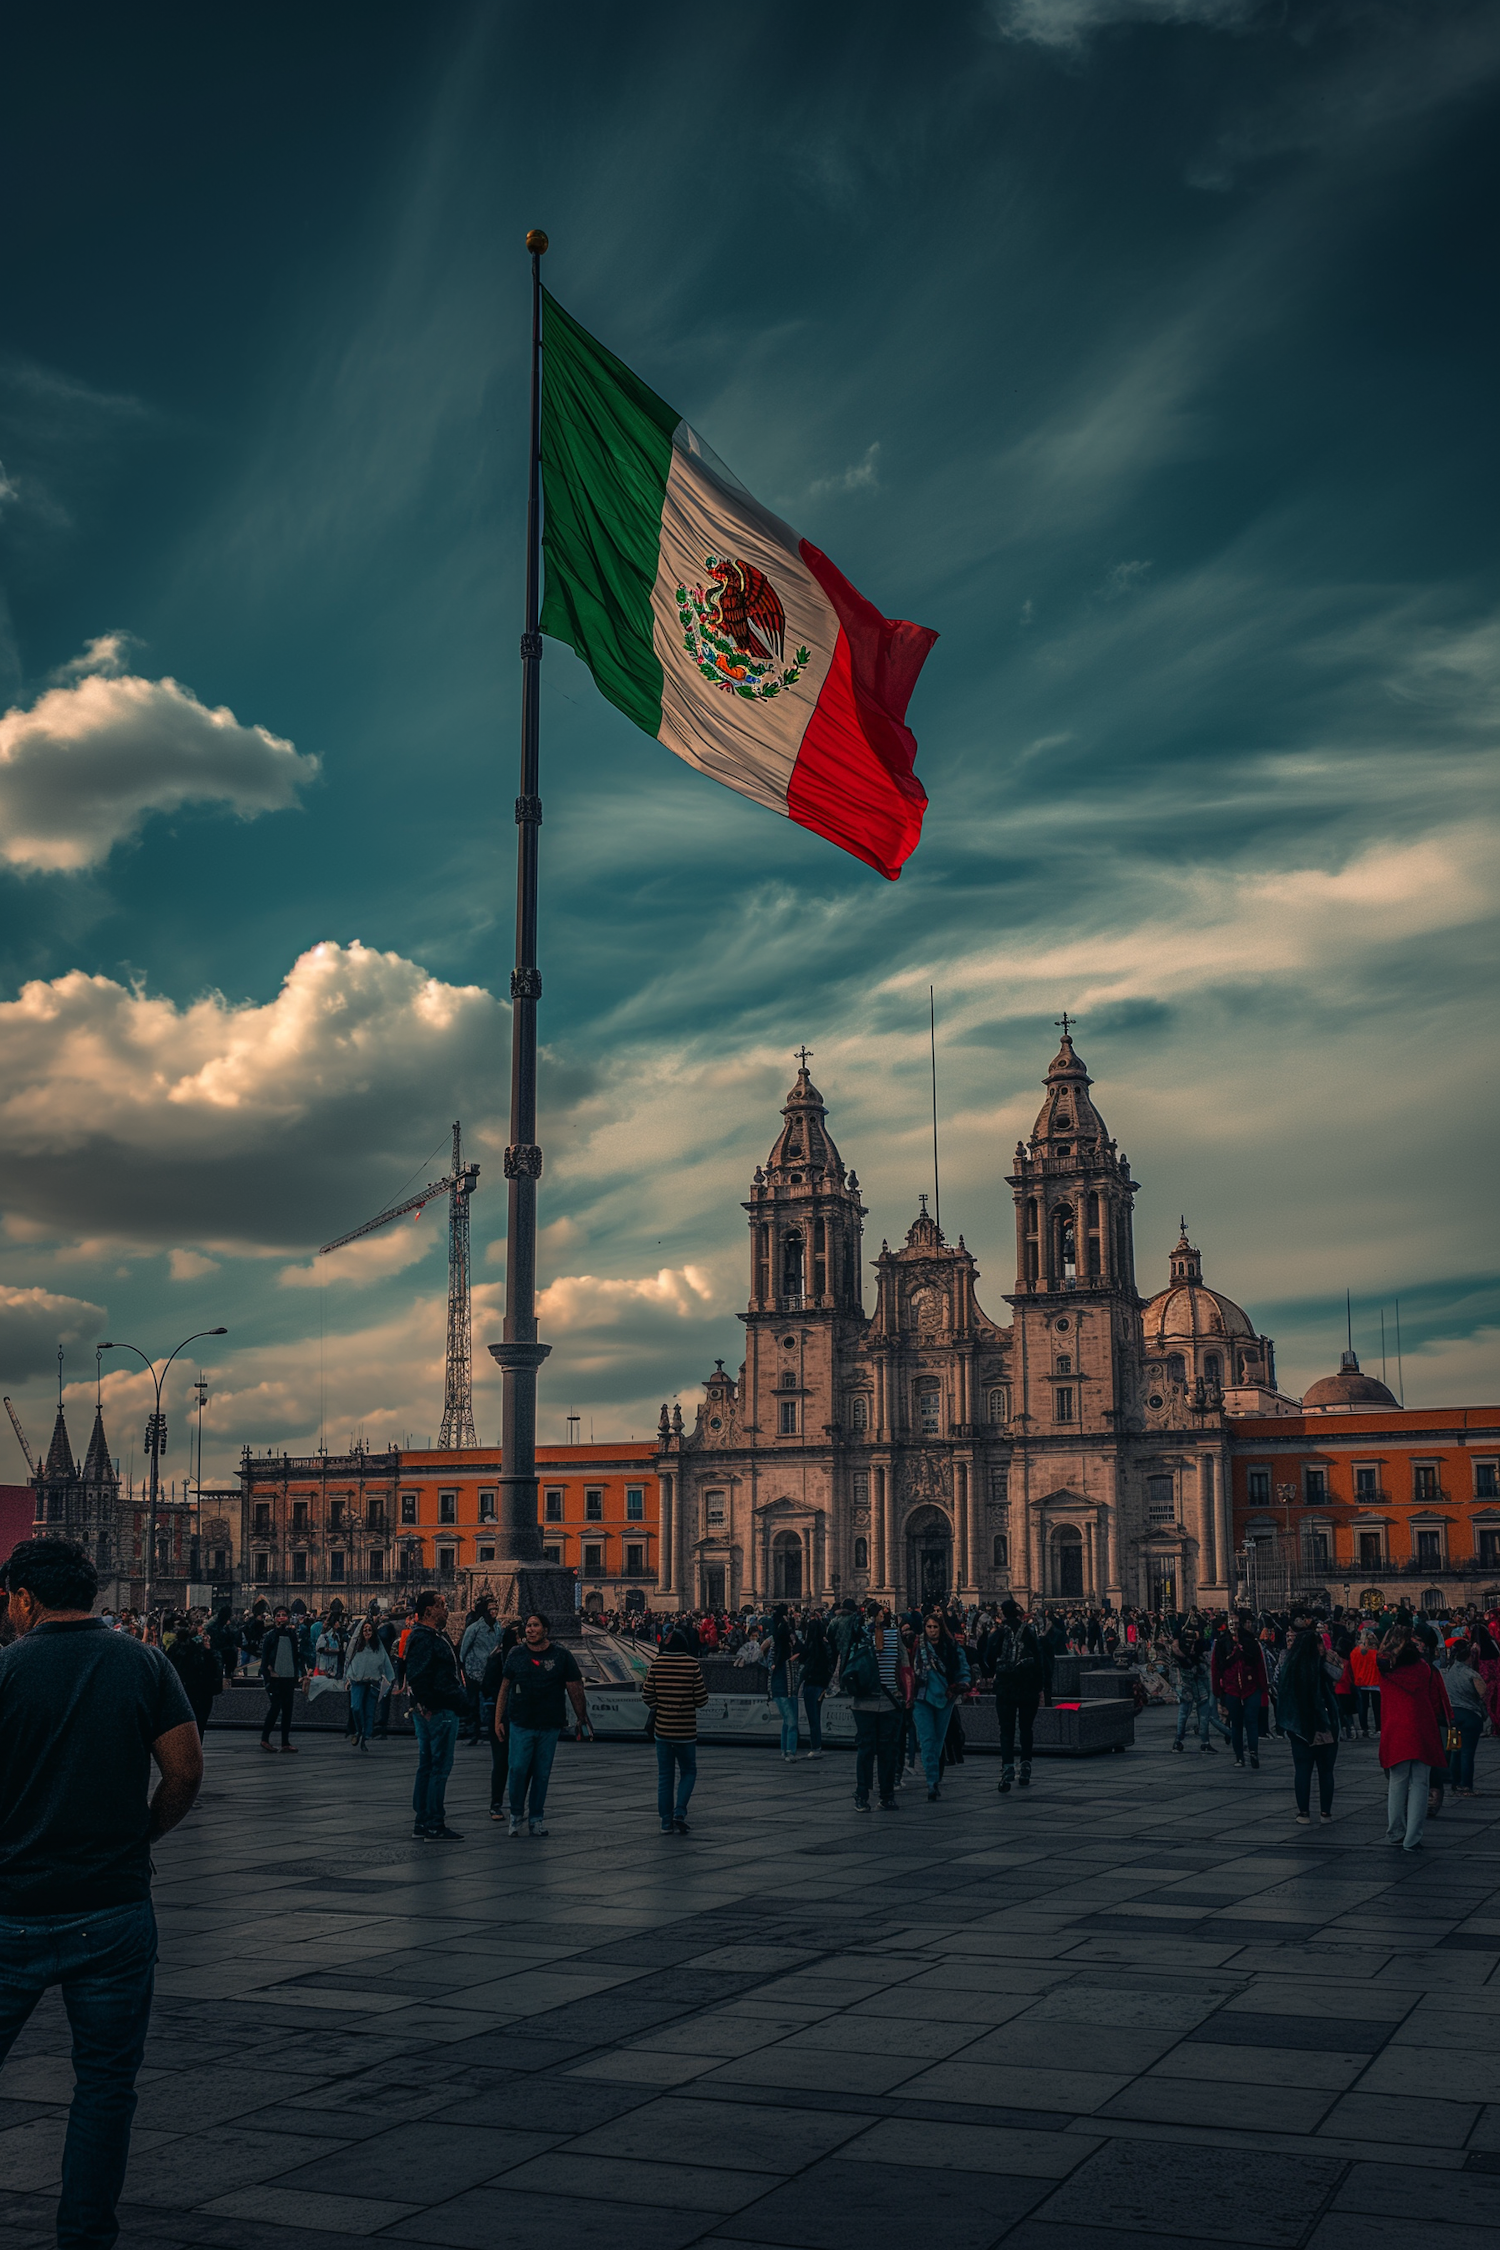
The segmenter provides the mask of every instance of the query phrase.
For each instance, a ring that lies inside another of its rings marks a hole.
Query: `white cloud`
[[[104,1308],[83,1299],[53,1293],[41,1287],[18,1287],[0,1284],[0,1389],[55,1366],[57,1346],[99,1341],[106,1316]]]
[[[538,1315],[548,1333],[562,1335],[637,1321],[644,1314],[667,1314],[679,1320],[700,1319],[718,1295],[712,1276],[702,1267],[688,1264],[679,1269],[662,1268],[653,1276],[615,1279],[586,1275],[560,1277],[540,1292]]]
[[[1107,573],[1102,590],[1103,598],[1107,600],[1116,599],[1140,586],[1152,568],[1150,560],[1131,560],[1117,564]]]
[[[1058,49],[1078,49],[1092,32],[1112,23],[1199,24],[1212,29],[1236,30],[1252,20],[1260,0],[992,0],[991,16],[1002,38]]]
[[[309,1249],[369,1217],[397,1194],[414,1163],[460,1114],[488,1181],[500,1169],[484,1139],[504,1050],[504,1012],[484,989],[443,984],[408,959],[355,944],[315,946],[296,961],[273,1000],[237,1005],[213,992],[185,1006],[82,971],[25,985],[15,1000],[0,1004],[0,1154],[12,1222],[92,1245],[171,1247],[187,1237],[205,1252]]]
[[[0,855],[14,867],[30,871],[75,871],[101,864],[114,846],[137,835],[149,814],[174,811],[190,803],[224,804],[243,819],[292,806],[318,771],[318,762],[258,725],[242,725],[227,708],[210,709],[171,677],[155,681],[122,673],[126,637],[113,633],[93,641],[85,655],[64,668],[65,682],[49,689],[28,709],[12,708],[0,720]]]
[[[860,460],[841,473],[815,480],[809,489],[814,497],[832,493],[879,489],[878,462],[881,445],[876,441],[869,446]]]
[[[446,1224],[434,1225],[434,1214],[446,1223],[447,1197],[440,1198],[415,1217],[390,1222],[383,1230],[311,1261],[308,1265],[287,1265],[277,1277],[282,1288],[311,1289],[338,1283],[359,1287],[371,1286],[427,1257],[438,1238],[446,1239]]]
[[[172,1280],[183,1282],[195,1280],[219,1269],[217,1261],[191,1249],[175,1248],[169,1253],[169,1269]]]

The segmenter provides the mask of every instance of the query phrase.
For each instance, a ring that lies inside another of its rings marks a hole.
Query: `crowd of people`
[[[708,1696],[704,1661],[746,1673],[740,1692],[764,1692],[778,1707],[782,1760],[822,1759],[824,1699],[846,1697],[856,1726],[855,1808],[891,1810],[919,1770],[930,1802],[940,1801],[946,1772],[965,1758],[964,1706],[993,1695],[1000,1737],[1000,1795],[1032,1785],[1035,1713],[1052,1698],[1054,1667],[1063,1656],[1127,1671],[1137,1707],[1176,1702],[1173,1753],[1229,1751],[1237,1768],[1256,1772],[1266,1739],[1283,1741],[1292,1753],[1294,1818],[1303,1824],[1331,1821],[1338,1746],[1371,1741],[1388,1775],[1388,1840],[1420,1849],[1426,1820],[1474,1793],[1479,1740],[1500,1729],[1500,1619],[1473,1608],[1430,1618],[1403,1602],[1386,1611],[1183,1612],[1077,1605],[1025,1613],[1016,1605],[842,1603],[776,1603],[734,1611],[612,1612],[591,1621],[649,1657],[643,1701],[659,1760],[659,1810],[665,1832],[684,1833],[696,1772],[696,1713]],[[409,1712],[418,1747],[412,1833],[451,1842],[444,1793],[458,1744],[490,1749],[490,1816],[514,1833],[542,1833],[555,1742],[569,1724],[585,1725],[584,1686],[570,1652],[519,1620],[503,1626],[489,1597],[450,1624],[445,1595],[429,1590],[354,1610],[256,1602],[236,1617],[229,1604],[189,1614],[105,1615],[107,1626],[162,1649],[180,1679],[201,1735],[221,1688],[241,1679],[265,1687],[262,1748],[295,1755],[291,1721],[297,1692],[347,1694],[346,1740],[358,1754],[389,1734],[394,1712]],[[507,1661],[532,1640],[541,1651],[546,1684],[533,1695],[527,1670],[505,1686]]]

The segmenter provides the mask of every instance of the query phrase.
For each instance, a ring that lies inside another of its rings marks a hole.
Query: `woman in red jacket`
[[[1380,1762],[1388,1777],[1388,1810],[1387,1843],[1411,1851],[1421,1848],[1428,1809],[1430,1771],[1446,1763],[1446,1730],[1453,1718],[1442,1680],[1415,1640],[1412,1619],[1404,1618],[1387,1633],[1377,1661],[1382,1680]]]
[[[1233,1634],[1224,1633],[1216,1643],[1211,1666],[1212,1689],[1222,1711],[1229,1721],[1235,1766],[1244,1768],[1247,1739],[1250,1767],[1259,1768],[1258,1748],[1261,1708],[1267,1700],[1268,1678],[1263,1652],[1251,1613],[1240,1611]]]

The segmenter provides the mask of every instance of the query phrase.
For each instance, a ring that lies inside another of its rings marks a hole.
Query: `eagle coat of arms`
[[[717,690],[749,700],[768,700],[796,684],[810,660],[809,649],[799,646],[788,664],[785,652],[786,619],[783,604],[768,576],[756,566],[710,553],[705,558],[706,584],[676,587],[675,594],[685,649],[702,679]]]

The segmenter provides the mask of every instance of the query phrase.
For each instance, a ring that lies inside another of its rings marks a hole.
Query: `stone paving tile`
[[[884,2162],[870,2155],[858,2163],[835,2158],[816,2164],[717,2229],[725,2242],[785,2245],[791,2250],[846,2250],[857,2214],[867,2214],[872,2230],[905,2241],[920,2237],[943,2243],[947,2250],[983,2250],[1041,2200],[1051,2184],[1034,2178],[960,2169],[935,2170]]]
[[[206,1801],[158,1852],[162,1968],[121,2239],[199,2250],[304,2250],[309,2233],[480,2245],[513,2235],[531,2250],[709,2250],[710,2244],[843,2250],[853,2210],[984,2250],[1161,2250],[1209,2230],[1222,2241],[1332,2250],[1399,2212],[1380,2175],[1416,2182],[1411,2219],[1441,2244],[1500,2192],[1500,2106],[1450,2099],[1459,2054],[1484,2071],[1500,2047],[1500,1948],[1483,1919],[1500,1922],[1500,1822],[1484,1809],[1436,1823],[1416,1864],[1381,1850],[1381,1782],[1357,1757],[1341,1761],[1336,1829],[1290,1837],[1285,1750],[1268,1744],[1254,1800],[1225,1761],[1164,1756],[1171,1714],[1145,1713],[1126,1759],[1040,1763],[1033,1791],[999,1802],[984,1759],[955,1772],[939,1808],[905,1791],[900,1822],[860,1822],[848,1806],[848,1759],[787,1771],[755,1751],[705,1754],[690,1843],[661,1854],[650,1753],[632,1744],[559,1757],[548,1846],[507,1850],[485,1818],[487,1765],[460,1760],[450,1797],[465,1844],[439,1856],[407,1842],[411,1750],[396,1743],[362,1771],[312,1737],[289,1767],[215,1733]],[[0,2076],[0,2250],[48,2240],[55,2165],[71,2078],[68,2028],[55,1994],[36,2011]],[[340,1884],[356,1825],[371,1856]]]

